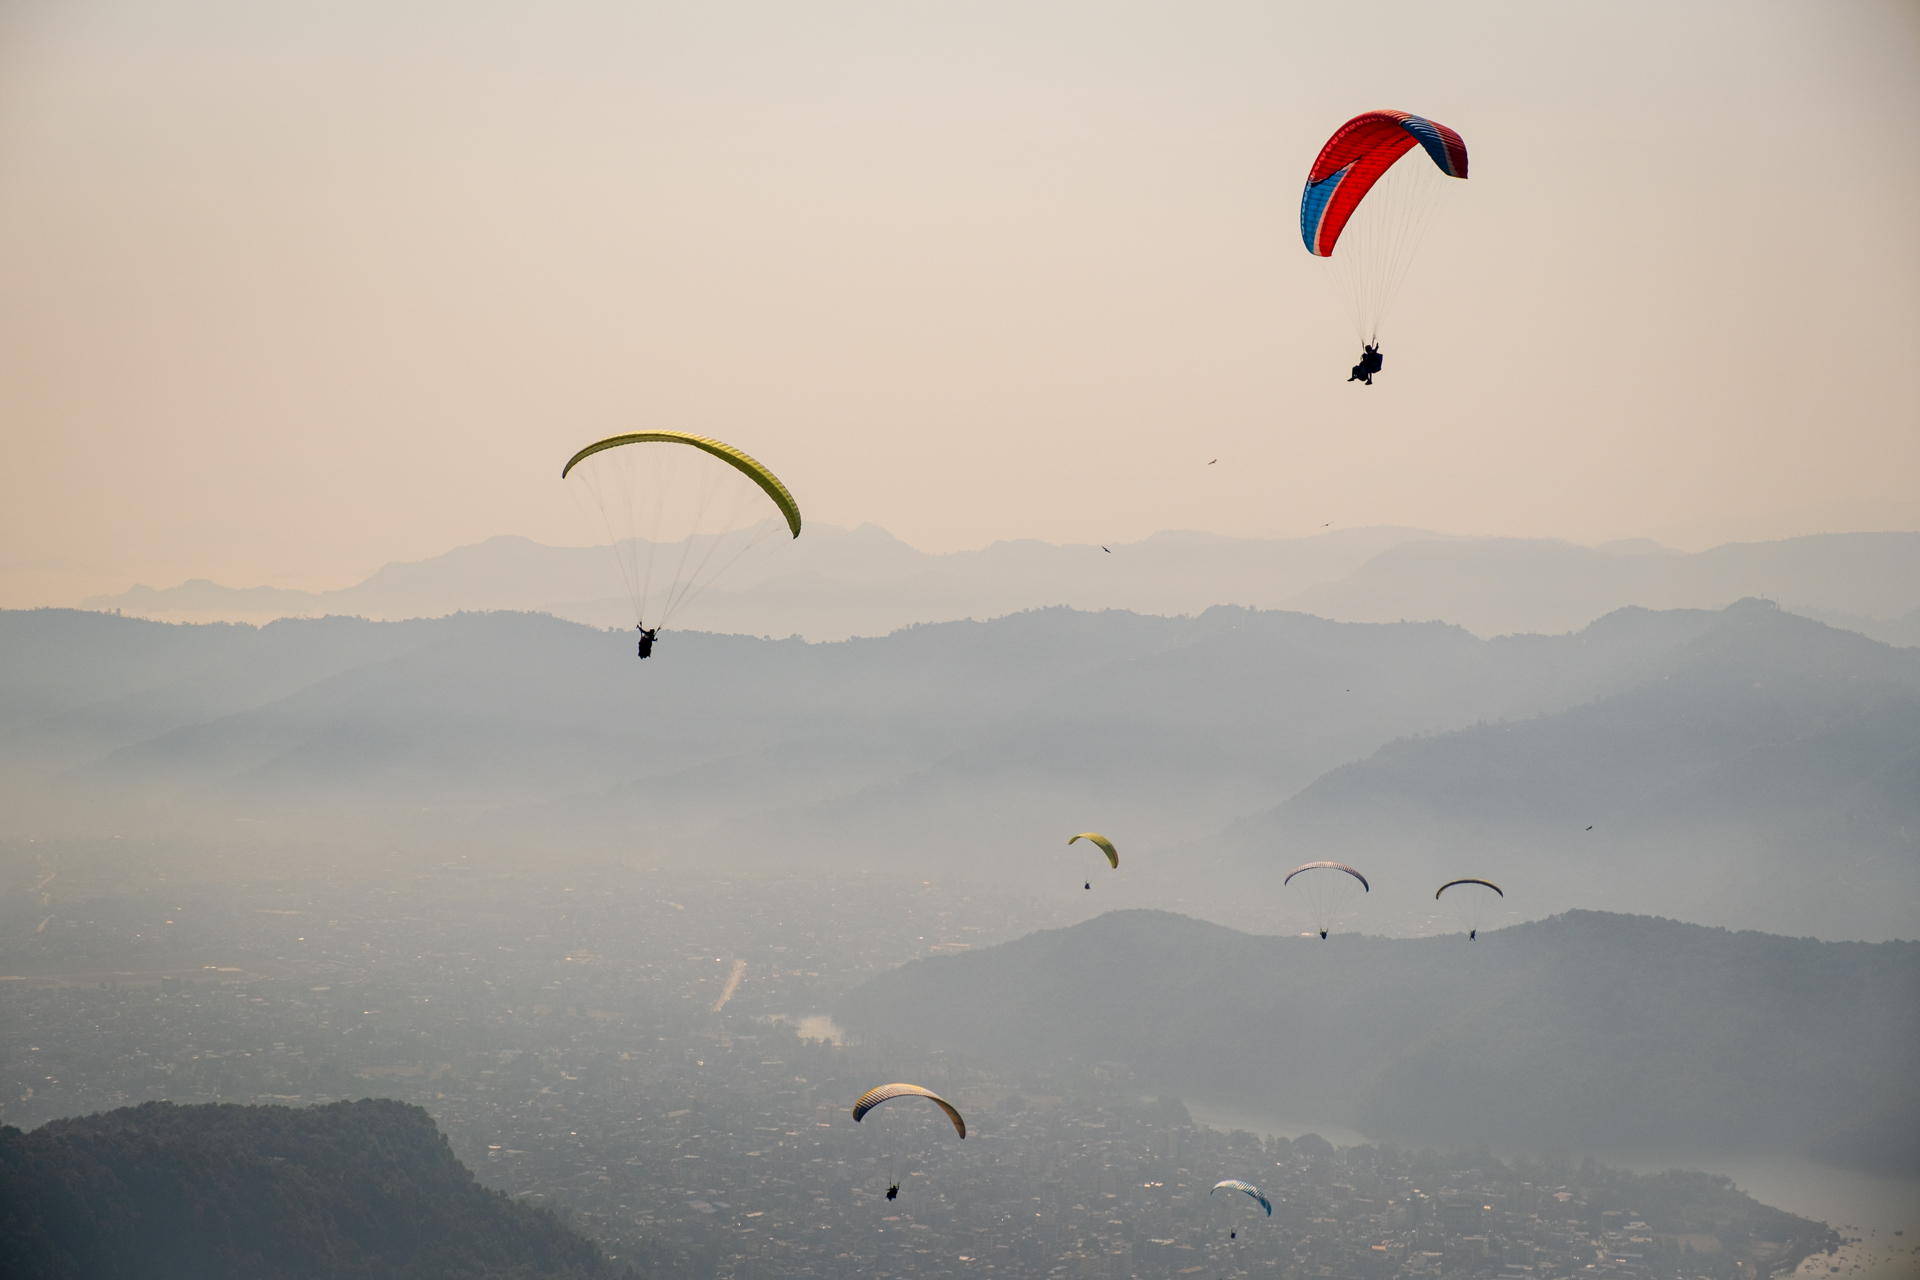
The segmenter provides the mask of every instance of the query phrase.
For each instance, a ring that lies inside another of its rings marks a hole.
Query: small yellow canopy
[[[965,1139],[966,1129],[964,1119],[954,1106],[936,1094],[919,1086],[907,1083],[893,1083],[877,1087],[862,1095],[856,1102],[852,1110],[852,1116],[855,1122],[860,1122],[868,1112],[882,1103],[898,1097],[911,1096],[923,1097],[933,1102],[943,1109],[953,1124],[960,1138]]]
[[[801,515],[794,498],[782,482],[762,464],[742,451],[719,440],[679,431],[654,431],[622,434],[593,443],[580,450],[568,461],[562,472],[562,479],[581,461],[599,452],[616,447],[651,442],[684,444],[701,450],[734,467],[756,483],[774,503],[784,517],[793,537],[797,538],[801,530]]]
[[[1096,832],[1084,832],[1075,835],[1069,839],[1069,845],[1082,839],[1088,840],[1102,849],[1105,853],[1113,868],[1117,869],[1119,862],[1117,850],[1110,840]]]

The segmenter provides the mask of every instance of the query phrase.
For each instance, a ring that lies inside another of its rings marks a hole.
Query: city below
[[[862,979],[913,957],[988,945],[1054,922],[1048,909],[1015,899],[879,880],[672,876],[610,868],[537,883],[457,859],[348,892],[305,883],[239,891],[151,889],[49,916],[7,949],[0,1013],[8,1026],[6,1123],[22,1127],[153,1099],[297,1106],[375,1095],[420,1104],[484,1183],[554,1212],[642,1274],[737,1277],[894,1275],[1390,1277],[1757,1277],[1823,1262],[1844,1241],[1826,1226],[1760,1205],[1707,1173],[1636,1176],[1566,1155],[1498,1161],[1484,1151],[1417,1151],[1211,1130],[1119,1063],[1076,1063],[1042,1075],[902,1045],[842,1041],[823,1013]],[[964,1142],[933,1106],[898,1100],[853,1123],[847,1108],[866,1087],[895,1079],[918,1082],[953,1099],[969,1118]],[[1210,1189],[1223,1178],[1258,1184],[1273,1201],[1271,1218],[1247,1195]]]

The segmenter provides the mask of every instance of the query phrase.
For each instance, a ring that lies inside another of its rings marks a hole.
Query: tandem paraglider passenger
[[[1349,380],[1369,385],[1380,370],[1379,334],[1386,314],[1424,237],[1421,233],[1454,181],[1468,178],[1468,152],[1462,136],[1454,130],[1428,118],[1395,109],[1363,112],[1341,125],[1324,144],[1307,173],[1300,210],[1300,229],[1304,248],[1317,258],[1340,258],[1354,330],[1366,347]]]
[[[1359,380],[1365,385],[1371,385],[1373,374],[1380,372],[1383,364],[1383,359],[1377,342],[1364,345],[1362,359],[1351,371],[1349,381]]]
[[[640,632],[640,638],[638,644],[638,657],[644,659],[650,656],[656,639],[658,628],[647,629],[637,623],[637,628]]]

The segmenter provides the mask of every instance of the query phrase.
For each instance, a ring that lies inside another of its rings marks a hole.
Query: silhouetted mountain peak
[[[1696,678],[1735,681],[1742,679],[1788,678],[1798,680],[1880,680],[1920,688],[1920,652],[1900,648],[1785,611],[1771,600],[1746,597],[1718,612],[1703,633],[1677,655],[1676,669]]]

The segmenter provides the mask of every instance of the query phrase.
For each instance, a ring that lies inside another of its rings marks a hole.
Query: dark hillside
[[[157,1103],[43,1125],[30,1133],[0,1128],[0,1271],[14,1280],[139,1280],[193,1276],[196,1280],[284,1280],[346,1276],[413,1280],[612,1276],[614,1271],[595,1245],[565,1228],[553,1216],[481,1187],[453,1155],[425,1110],[396,1102],[367,1100],[306,1109]]]
[[[1330,940],[1254,936],[1164,912],[1124,911],[966,955],[916,960],[859,988],[834,1018],[865,1037],[908,1040],[1013,1064],[1114,1061],[1136,1067],[1160,1088],[1231,1092],[1307,1123],[1348,1124],[1397,1142],[1491,1142],[1535,1151],[1542,1148],[1809,1151],[1858,1160],[1836,1136],[1870,1118],[1883,1134],[1920,1130],[1908,1093],[1920,1070],[1920,943],[1836,944],[1691,926],[1666,920],[1577,912],[1480,936],[1393,940],[1337,934]]]

